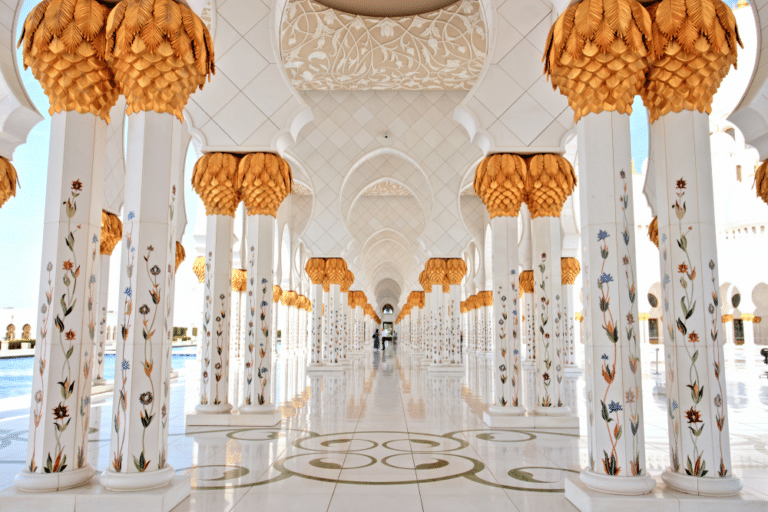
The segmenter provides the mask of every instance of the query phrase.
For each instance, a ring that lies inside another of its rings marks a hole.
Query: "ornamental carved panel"
[[[326,7],[312,0],[289,0],[284,13],[281,29],[281,54],[289,79],[298,90],[355,90],[366,89],[389,90],[470,90],[481,73],[486,55],[487,37],[479,0],[462,0],[439,10],[419,15],[390,18],[378,18],[349,14]]]

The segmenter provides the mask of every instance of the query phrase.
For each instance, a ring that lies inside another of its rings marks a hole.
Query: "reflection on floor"
[[[562,492],[565,475],[578,472],[586,460],[585,425],[580,433],[576,429],[524,430],[488,429],[481,420],[489,401],[490,361],[484,357],[470,356],[462,374],[434,377],[405,355],[389,350],[364,353],[343,372],[307,375],[305,357],[287,354],[278,357],[275,380],[283,414],[282,424],[274,428],[184,428],[184,413],[193,410],[197,397],[197,368],[190,364],[173,386],[169,462],[180,472],[192,476],[192,494],[176,511],[219,511],[282,510],[321,511],[500,510],[575,511]],[[757,379],[758,366],[731,358],[729,391],[734,470],[752,492],[768,497],[768,452],[765,435],[768,418],[768,379]],[[668,464],[665,397],[655,393],[663,382],[651,372],[656,365],[646,363],[644,375],[648,469],[654,477]],[[0,488],[8,488],[25,459],[28,411],[4,411],[0,424]],[[101,471],[108,465],[111,399],[93,405],[90,461]],[[570,380],[569,405],[578,408],[584,380]],[[230,387],[234,393],[238,388],[236,375]]]

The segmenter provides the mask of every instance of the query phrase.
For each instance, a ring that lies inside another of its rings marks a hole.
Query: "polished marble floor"
[[[276,428],[184,427],[184,418],[197,402],[197,368],[188,363],[173,384],[169,463],[192,478],[192,495],[178,506],[176,511],[249,511],[254,510],[305,511],[502,511],[576,511],[563,495],[564,477],[576,473],[586,461],[585,428],[540,430],[490,429],[482,422],[482,412],[488,407],[491,370],[487,358],[471,356],[460,374],[434,376],[420,367],[409,355],[390,350],[367,352],[342,372],[307,374],[305,357],[283,354],[278,358],[274,376],[284,420]],[[758,377],[762,363],[745,360],[744,350],[726,350],[734,471],[754,494],[768,496],[768,379]],[[648,471],[658,476],[668,463],[665,400],[661,375],[656,375],[654,347],[646,346],[643,365]],[[28,410],[0,410],[0,489],[7,489],[25,461]],[[93,402],[90,462],[102,471],[108,464],[111,397]],[[583,392],[583,379],[574,376],[568,380],[570,405],[578,410]],[[230,382],[231,401],[237,404],[238,374]]]

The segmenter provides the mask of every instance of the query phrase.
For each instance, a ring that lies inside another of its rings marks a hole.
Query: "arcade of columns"
[[[29,491],[57,491],[86,484],[96,473],[86,456],[92,378],[101,378],[107,260],[122,235],[119,322],[109,469],[100,478],[104,489],[135,492],[173,484],[175,471],[167,462],[169,387],[175,266],[185,257],[173,223],[179,174],[171,171],[182,150],[181,113],[188,98],[214,71],[212,42],[203,23],[187,6],[168,0],[153,0],[151,10],[139,10],[140,0],[123,0],[112,7],[90,0],[80,0],[88,9],[73,9],[74,2],[44,2],[32,10],[23,27],[24,59],[50,99],[52,118],[38,330],[26,469],[16,477],[16,487]],[[549,31],[544,69],[576,113],[579,153],[589,461],[580,478],[592,490],[625,495],[648,493],[655,486],[644,465],[644,426],[637,325],[629,117],[634,96],[640,94],[649,111],[664,312],[670,465],[661,477],[671,488],[690,494],[728,497],[742,488],[731,469],[723,359],[708,117],[714,92],[736,59],[738,35],[733,14],[721,0],[665,0],[645,6],[634,0],[587,0],[569,6]],[[555,154],[488,155],[476,171],[474,187],[491,215],[493,242],[492,288],[461,301],[460,286],[467,267],[461,259],[429,259],[420,279],[424,292],[412,291],[397,321],[400,340],[414,361],[435,371],[452,371],[469,352],[487,355],[495,366],[493,403],[484,418],[490,425],[572,425],[575,419],[562,400],[563,371],[573,360],[571,287],[579,270],[573,259],[561,259],[559,214],[577,182],[573,167]],[[273,234],[277,209],[292,187],[289,165],[277,155],[210,153],[198,160],[192,180],[207,212],[201,400],[187,424],[273,425],[280,421],[271,378],[277,327],[276,304],[289,309],[281,329],[283,350],[310,352],[310,367],[333,371],[360,352],[378,320],[362,292],[349,291],[354,279],[341,258],[311,258],[305,269],[312,283],[309,298],[273,285]],[[243,403],[235,413],[227,395],[232,291],[231,237],[234,212],[241,199],[248,210]],[[126,97],[129,122],[125,202],[122,222],[101,207],[108,112],[122,93]],[[516,219],[524,202],[532,215],[534,268],[519,270]],[[530,412],[520,404],[522,339],[535,365],[535,404]]]

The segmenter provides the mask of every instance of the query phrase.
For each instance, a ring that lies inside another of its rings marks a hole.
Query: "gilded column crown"
[[[184,261],[186,257],[186,253],[184,248],[182,244],[178,241],[176,242],[175,259],[175,271],[177,271],[180,264]]]
[[[288,291],[284,291],[281,295],[280,301],[282,305],[287,306],[295,306],[298,298],[298,293],[294,291],[290,290]]]
[[[16,195],[16,189],[18,182],[17,174],[15,169],[11,162],[5,158],[0,156],[0,208],[11,197]]]
[[[520,290],[524,293],[533,293],[534,285],[534,276],[532,270],[528,270],[520,273],[520,277],[519,282]]]
[[[109,67],[105,58],[107,20],[110,9],[95,0],[43,0],[30,13],[25,21],[18,44],[23,46],[23,58],[24,68],[31,67],[34,76],[41,84],[50,102],[49,114],[65,111],[94,114],[109,122],[109,112],[116,102],[119,94],[112,71]]]
[[[290,166],[281,156],[269,153],[248,153],[241,159],[238,170],[239,178],[238,182],[240,193],[247,210],[248,215],[271,215],[275,217],[282,202],[292,190],[292,174]]]
[[[324,258],[310,258],[307,262],[305,266],[305,270],[308,276],[313,284],[322,284],[325,278],[325,267],[326,263]]]
[[[348,292],[347,298],[348,306],[348,307],[353,308],[354,308],[356,303],[356,299],[355,292]]]
[[[115,215],[104,210],[102,210],[100,244],[100,254],[105,255],[111,255],[116,245],[122,238],[123,225],[121,220]]]
[[[644,82],[651,42],[651,20],[648,12],[637,0],[584,0],[568,7],[560,16],[551,28],[546,42],[543,60],[545,73],[552,81],[552,86],[566,96],[574,113],[575,122],[588,113],[599,113],[603,111],[615,111],[627,114],[631,113],[633,99]]]
[[[736,68],[737,58],[737,45],[741,45],[734,15],[729,7],[721,0],[662,0],[649,5],[648,10],[652,20],[652,60],[645,85],[641,92],[644,104],[648,109],[651,123],[666,113],[688,110],[710,113],[713,96],[732,64]]]
[[[477,294],[478,301],[481,303],[479,305],[483,306],[488,307],[493,305],[493,293],[490,291],[482,291]]]
[[[526,186],[527,192],[527,205],[531,214],[532,218],[543,217],[560,217],[563,205],[568,197],[574,191],[577,181],[575,172],[569,161],[560,155],[552,154],[536,154],[527,159],[528,170]]]
[[[431,258],[426,262],[425,269],[426,275],[431,286],[444,284],[443,283],[446,272],[446,263],[444,259],[440,258]]]
[[[648,234],[649,238],[654,244],[658,249],[659,245],[658,222],[658,218],[654,217],[648,229]]]
[[[276,303],[280,301],[283,291],[280,286],[276,285],[273,285],[273,302]]]
[[[758,167],[755,173],[755,183],[756,193],[764,202],[768,203],[768,159]],[[2,193],[0,190],[0,206],[3,202]]]
[[[202,156],[195,164],[192,179],[192,184],[195,191],[200,197],[206,208],[206,215],[228,215],[234,217],[240,199],[239,188],[237,182],[239,156],[227,153],[209,153]]]
[[[446,260],[446,276],[449,285],[459,285],[463,279],[467,272],[467,264],[462,258],[450,258]]]
[[[126,114],[152,110],[161,113],[171,113],[183,122],[183,109],[192,93],[203,85],[215,73],[213,44],[207,28],[197,15],[186,5],[172,0],[122,0],[110,12],[106,25],[106,60],[112,68],[117,86],[127,101]]]
[[[205,279],[205,263],[206,265],[205,257],[199,256],[194,260],[193,265],[193,271],[197,277],[199,283],[203,283]]]
[[[326,261],[326,274],[330,284],[334,284],[341,285],[346,275],[348,269],[345,261],[340,258],[328,258]]]
[[[572,285],[575,283],[576,279],[580,272],[581,268],[579,261],[575,258],[565,257],[567,258],[561,258],[561,284],[566,285]]]
[[[347,270],[341,283],[341,292],[348,292],[350,287],[354,282],[354,274],[349,270]]]
[[[460,313],[462,313],[462,314],[467,312],[467,306],[465,301],[461,301],[460,304]]]
[[[247,288],[247,271],[243,269],[233,269],[231,275],[231,287],[233,292],[245,292]]]
[[[431,289],[431,284],[428,277],[426,270],[422,271],[419,275],[419,280],[418,278],[419,283],[425,291],[430,291]]]
[[[516,154],[493,154],[483,159],[476,169],[473,185],[476,193],[484,203],[491,217],[506,216],[518,217],[521,203],[526,202],[526,183],[527,167],[523,158]]]

